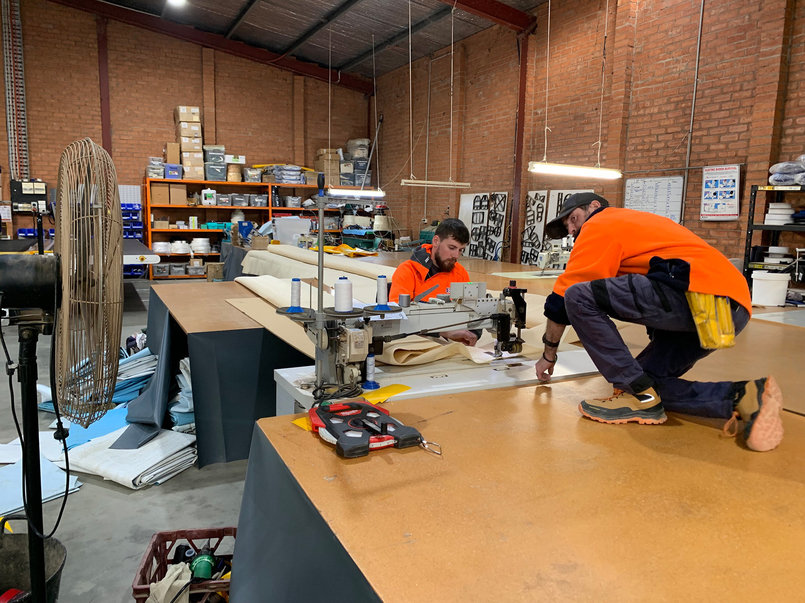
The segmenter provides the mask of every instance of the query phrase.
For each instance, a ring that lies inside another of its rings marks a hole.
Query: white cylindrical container
[[[785,306],[787,292],[790,276],[788,273],[777,273],[758,270],[752,271],[752,304],[759,306]]]
[[[340,277],[335,283],[335,311],[340,312],[349,312],[353,310],[352,297],[352,284],[347,277]]]
[[[293,308],[297,308],[301,306],[301,283],[300,278],[293,278],[291,284],[291,301],[290,306]]]
[[[388,289],[387,278],[384,274],[377,277],[377,287],[376,302],[378,306],[383,306],[388,304]]]

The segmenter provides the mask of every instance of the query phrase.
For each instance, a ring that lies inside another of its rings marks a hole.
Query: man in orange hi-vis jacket
[[[571,234],[576,238],[565,272],[559,276],[545,304],[544,313],[548,319],[543,339],[544,350],[535,367],[538,379],[549,382],[557,356],[557,347],[566,326],[571,324],[599,371],[614,387],[613,395],[581,401],[579,408],[583,416],[604,423],[660,424],[666,421],[665,410],[728,420],[723,431],[735,436],[738,417],[744,421],[743,435],[748,448],[758,451],[772,450],[782,441],[782,394],[773,376],[748,381],[696,382],[679,378],[699,360],[714,350],[702,348],[688,299],[689,293],[726,298],[736,336],[746,325],[751,315],[751,297],[745,278],[724,255],[688,229],[664,217],[631,209],[611,207],[604,197],[591,193],[578,193],[568,197],[557,217],[546,225],[547,235],[555,239]],[[633,357],[611,319],[645,325],[651,342],[637,357]]]
[[[424,297],[423,302],[439,294],[448,293],[451,282],[470,282],[468,272],[457,262],[469,242],[469,231],[462,221],[454,218],[448,218],[441,222],[437,227],[431,244],[424,244],[413,251],[411,258],[398,266],[393,275],[389,297],[390,301],[397,302],[400,294],[408,294],[412,299],[434,286],[438,287]],[[443,338],[473,346],[477,341],[481,331],[459,330],[439,332]]]

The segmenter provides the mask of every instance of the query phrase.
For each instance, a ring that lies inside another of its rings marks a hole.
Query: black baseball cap
[[[568,231],[563,221],[571,212],[580,207],[586,206],[593,201],[598,201],[602,207],[609,207],[608,201],[599,195],[589,192],[582,192],[573,194],[566,198],[559,214],[546,225],[545,231],[550,239],[560,239],[568,235]]]

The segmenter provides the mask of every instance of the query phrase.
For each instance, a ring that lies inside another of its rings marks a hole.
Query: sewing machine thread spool
[[[362,385],[363,390],[372,390],[379,389],[380,387],[379,383],[375,381],[375,355],[371,353],[367,355],[366,362],[366,381]]]
[[[398,304],[402,307],[407,309],[410,305],[411,298],[410,294],[402,294],[402,292],[399,296],[398,300]]]
[[[353,308],[352,301],[352,284],[347,277],[340,277],[335,283],[335,312],[351,312]]]
[[[291,284],[291,301],[290,306],[287,311],[294,313],[298,313],[302,312],[301,303],[301,282],[300,278],[293,278]]]
[[[388,283],[386,275],[380,275],[377,279],[377,284],[376,303],[375,310],[392,310],[388,304]]]

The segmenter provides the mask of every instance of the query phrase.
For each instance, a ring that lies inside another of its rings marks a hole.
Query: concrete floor
[[[62,575],[59,601],[65,603],[132,602],[132,581],[152,535],[156,532],[180,529],[237,526],[246,467],[246,460],[198,468],[192,467],[164,484],[135,491],[91,475],[77,473],[83,484],[79,491],[69,496],[60,525],[54,536],[67,547],[67,560]],[[126,280],[122,339],[145,328],[150,284],[147,280]],[[7,443],[17,437],[11,413],[7,379],[0,384],[0,442]],[[50,337],[41,337],[38,350],[39,383],[48,383]],[[61,499],[44,504],[44,520],[46,532],[51,530],[58,515]],[[17,361],[17,331],[12,327],[3,330],[12,360]],[[40,412],[40,425],[43,431],[55,418],[53,414]],[[17,414],[21,416],[19,384],[14,379]],[[14,522],[15,533],[25,531],[25,523]]]

